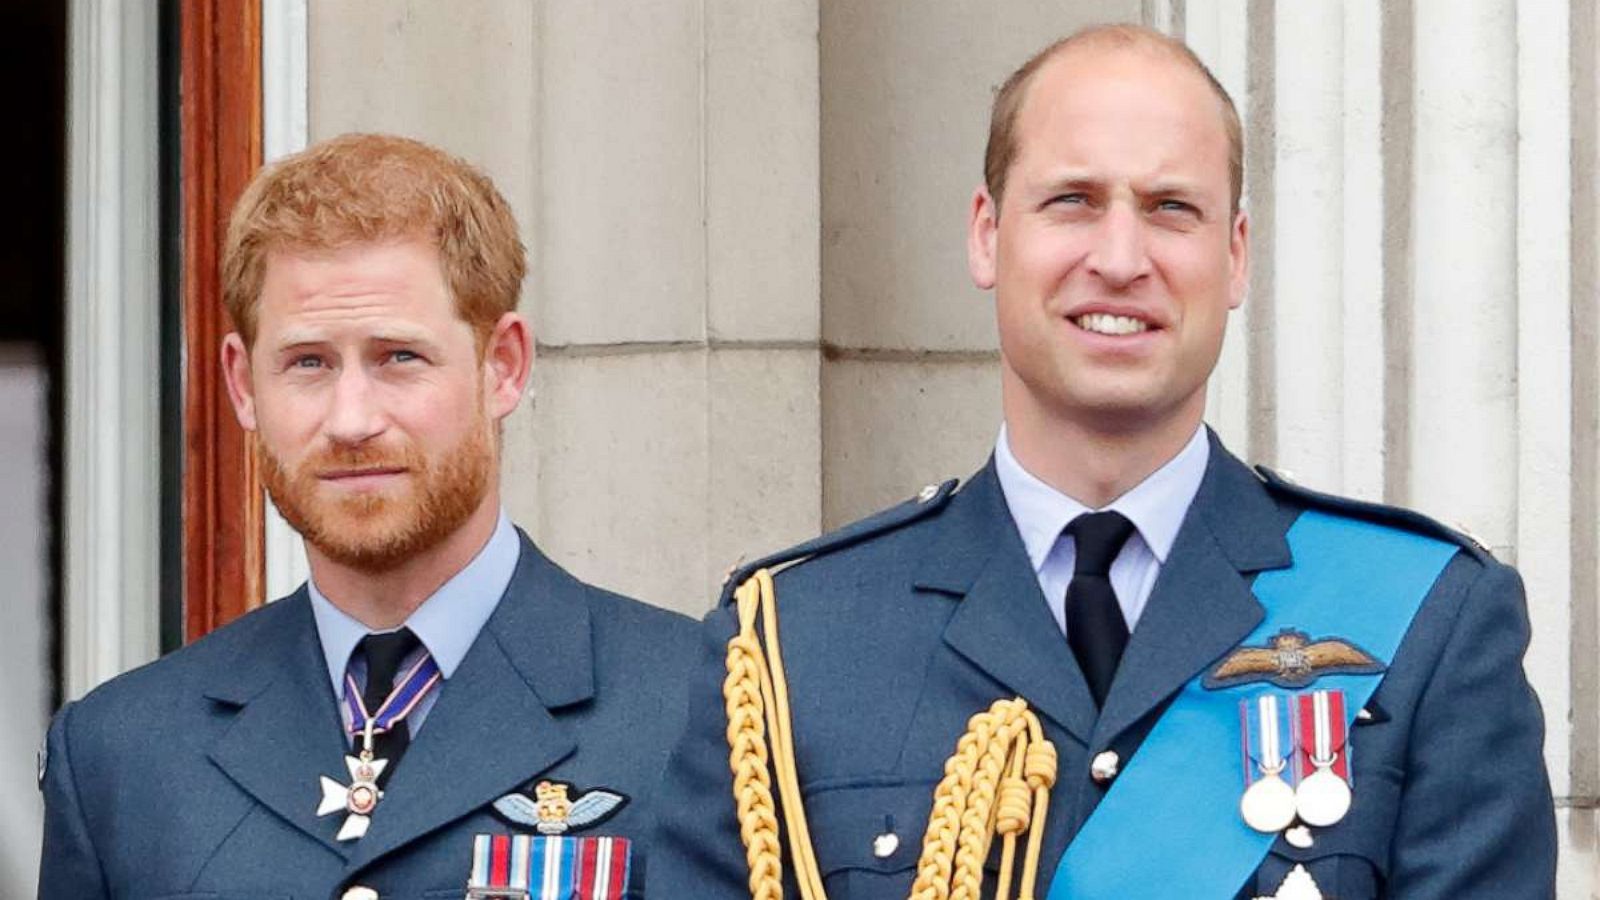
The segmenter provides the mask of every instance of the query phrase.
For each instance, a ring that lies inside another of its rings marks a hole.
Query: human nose
[[[369,375],[359,366],[345,366],[335,384],[326,427],[327,437],[336,444],[358,445],[381,433],[386,426],[386,418],[376,397]]]
[[[1110,206],[1101,218],[1092,249],[1087,261],[1091,271],[1114,289],[1126,288],[1147,274],[1150,264],[1144,231],[1144,221],[1137,211],[1119,203]]]

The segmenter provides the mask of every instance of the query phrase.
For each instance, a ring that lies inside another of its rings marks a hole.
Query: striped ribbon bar
[[[479,834],[474,837],[473,865],[467,889],[467,900],[622,900],[628,887],[631,865],[631,844],[628,838],[599,836],[583,837]]]

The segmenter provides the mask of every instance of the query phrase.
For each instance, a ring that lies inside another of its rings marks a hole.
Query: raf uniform
[[[628,897],[641,896],[644,849],[661,767],[683,720],[682,661],[689,656],[692,625],[680,616],[584,584],[557,567],[503,517],[485,550],[408,620],[445,675],[442,684],[413,714],[411,743],[393,771],[363,837],[340,842],[342,814],[318,815],[322,776],[344,782],[351,744],[342,729],[338,683],[355,640],[340,612],[306,587],[159,661],[116,679],[59,712],[48,737],[44,785],[46,814],[40,898],[93,898],[461,898],[467,891],[477,836],[538,832],[495,814],[495,801],[516,793],[532,801],[540,784],[565,785],[572,801],[593,790],[616,794],[607,818],[561,836],[603,835],[631,840]],[[486,599],[477,589],[499,583]]]
[[[1059,771],[1044,828],[1038,897],[1046,897],[1058,862],[1111,788],[1139,762],[1138,749],[1181,689],[1230,656],[1265,615],[1252,587],[1257,577],[1293,566],[1287,532],[1307,509],[1431,539],[1444,548],[1443,563],[1389,665],[1381,680],[1350,731],[1355,799],[1341,822],[1310,831],[1310,841],[1278,837],[1236,893],[1241,899],[1272,895],[1307,872],[1329,898],[1549,898],[1554,890],[1555,841],[1552,799],[1542,760],[1542,713],[1520,667],[1530,630],[1519,577],[1473,543],[1414,513],[1311,493],[1238,462],[1206,431],[1208,458],[1170,546],[1157,534],[1147,551],[1164,557],[1100,710],[1051,610],[993,460],[958,490],[953,481],[885,512],[743,568],[729,582],[736,585],[757,568],[773,568],[792,712],[796,766],[818,867],[830,900],[908,896],[936,782],[969,717],[1001,698],[1018,696],[1030,703],[1059,754]],[[651,875],[654,896],[723,899],[750,896],[723,734],[724,653],[738,625],[727,605],[707,618],[701,672],[692,686],[690,728],[668,766]],[[1140,878],[1150,861],[1131,838],[1114,844],[1114,863],[1127,871],[1121,897],[1199,897],[1180,884],[1152,884]],[[798,896],[785,852],[786,896]]]

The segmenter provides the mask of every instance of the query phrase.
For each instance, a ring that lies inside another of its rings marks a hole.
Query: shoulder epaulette
[[[1287,476],[1262,465],[1255,465],[1254,470],[1271,491],[1287,495],[1308,505],[1356,518],[1401,528],[1457,544],[1481,560],[1492,559],[1492,554],[1484,543],[1469,532],[1453,528],[1427,516],[1409,509],[1317,491],[1299,484]]]
[[[777,569],[854,545],[919,520],[943,508],[960,484],[956,478],[938,484],[928,484],[914,497],[864,518],[789,548],[750,562],[742,562],[731,569],[724,581],[720,603],[725,605],[731,601],[735,588],[760,569]]]

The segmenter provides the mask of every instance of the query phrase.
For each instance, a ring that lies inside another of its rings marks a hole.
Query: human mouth
[[[406,469],[398,467],[373,467],[369,468],[334,470],[320,473],[318,477],[325,482],[344,487],[355,488],[374,487],[386,483],[393,478],[404,474]]]
[[[1144,320],[1130,316],[1107,313],[1087,313],[1069,317],[1073,324],[1086,331],[1102,335],[1119,336],[1138,334],[1150,330],[1151,325]]]

